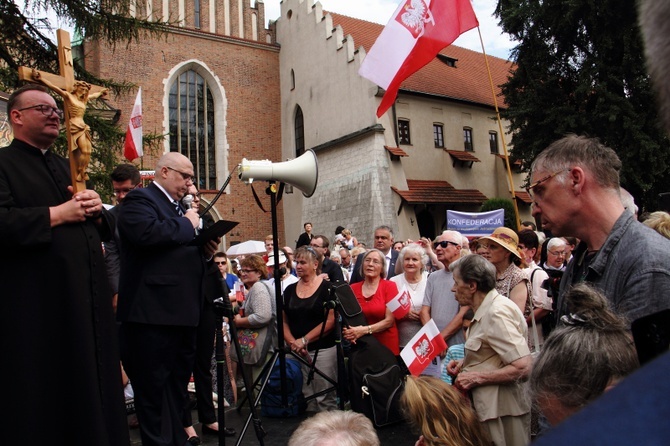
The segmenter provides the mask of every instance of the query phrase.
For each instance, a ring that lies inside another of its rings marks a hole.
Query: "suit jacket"
[[[353,284],[354,283],[364,280],[360,273],[360,268],[363,257],[365,253],[362,253],[357,257],[351,277],[349,283]],[[395,267],[398,257],[399,252],[395,250],[391,249],[390,253],[391,257],[390,265],[387,265],[387,269],[388,273],[385,279],[389,279],[395,275]]]
[[[196,235],[189,219],[180,216],[171,201],[154,183],[146,188],[133,190],[125,198],[119,213],[118,225],[121,242],[121,267],[117,319],[122,322],[195,327],[198,323],[202,304],[202,289],[205,261],[199,247],[189,244]]]

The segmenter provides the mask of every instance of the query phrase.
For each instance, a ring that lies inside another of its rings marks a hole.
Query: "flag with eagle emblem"
[[[403,0],[361,64],[359,74],[386,90],[377,111],[377,117],[381,116],[393,103],[402,82],[429,62],[444,48],[452,43],[463,33],[478,26],[478,21],[471,4],[470,0]]]

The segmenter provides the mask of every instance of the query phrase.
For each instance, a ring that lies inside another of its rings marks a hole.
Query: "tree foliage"
[[[517,231],[516,218],[514,207],[512,200],[505,198],[490,198],[483,203],[480,209],[480,212],[486,212],[500,209],[504,209],[504,226],[513,230]]]
[[[59,73],[57,45],[49,39],[47,31],[54,31],[48,19],[33,17],[43,15],[45,10],[51,10],[62,20],[75,29],[76,34],[83,38],[105,42],[113,46],[138,40],[147,34],[157,36],[164,32],[166,24],[131,18],[128,12],[129,2],[125,0],[24,0],[19,8],[17,2],[22,0],[2,0],[0,4],[0,90],[10,92],[22,84],[18,78],[18,67],[25,66],[53,73]],[[106,202],[110,199],[112,190],[109,174],[121,157],[125,131],[113,123],[95,116],[87,111],[85,121],[90,125],[94,141],[94,148],[89,169],[89,181],[86,186],[97,190]],[[127,93],[136,87],[132,84],[99,78],[84,69],[80,61],[74,59],[75,78],[94,84],[105,86],[115,95]],[[162,138],[158,135],[144,135],[145,151],[155,148]],[[67,153],[65,137],[63,133],[54,146],[54,150],[63,155]],[[61,96],[53,95],[58,104],[62,104]]]
[[[551,143],[568,133],[583,134],[597,138],[617,152],[623,163],[621,179],[623,185],[637,198],[639,206],[654,210],[658,193],[665,191],[669,183],[670,146],[657,118],[657,108],[645,65],[643,46],[637,22],[636,2],[627,0],[575,0],[557,1],[535,0],[499,0],[496,12],[503,29],[519,42],[511,54],[517,69],[502,88],[508,108],[501,114],[511,122],[512,141],[512,158],[521,160],[527,170],[534,157]]]

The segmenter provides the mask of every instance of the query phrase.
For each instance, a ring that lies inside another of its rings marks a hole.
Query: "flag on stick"
[[[403,0],[365,58],[358,73],[386,90],[377,112],[378,118],[393,104],[401,83],[407,78],[431,61],[442,49],[451,44],[463,33],[479,25],[470,0]]]
[[[447,345],[435,323],[432,318],[428,323],[424,325],[408,343],[405,348],[401,351],[401,357],[407,366],[412,375],[418,376],[431,362],[434,358],[446,349]]]
[[[142,117],[141,94],[141,88],[140,86],[133,108],[125,136],[124,149],[124,155],[130,162],[139,157],[143,156],[142,139]]]
[[[392,311],[394,317],[397,320],[404,318],[410,311],[411,307],[411,297],[406,287],[404,285],[396,296],[386,304],[390,311]]]

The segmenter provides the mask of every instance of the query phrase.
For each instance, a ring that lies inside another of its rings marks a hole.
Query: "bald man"
[[[117,316],[121,324],[121,357],[125,369],[133,385],[137,413],[143,446],[185,445],[188,437],[182,426],[182,416],[187,394],[187,385],[192,372],[196,346],[196,328],[199,322],[202,303],[202,286],[206,261],[216,252],[220,239],[214,240],[202,247],[191,244],[201,220],[196,210],[183,208],[179,202],[193,184],[193,166],[187,157],[175,152],[169,152],[161,157],[155,168],[155,181],[146,188],[133,190],[128,193],[120,210],[118,224],[121,241],[121,268]]]

